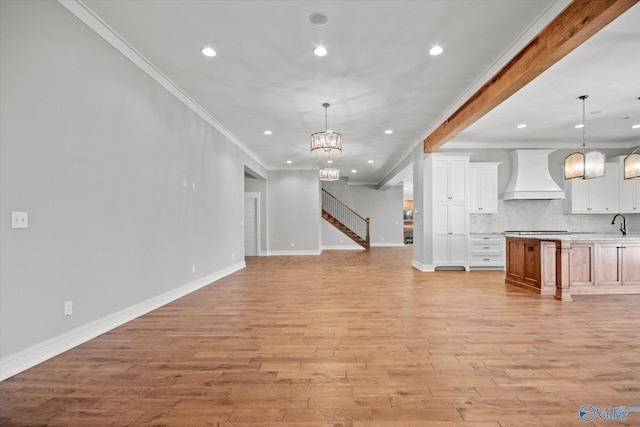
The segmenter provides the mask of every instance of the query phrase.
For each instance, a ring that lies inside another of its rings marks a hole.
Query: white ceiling
[[[335,166],[353,182],[379,183],[406,155],[511,58],[570,2],[566,0],[345,1],[199,0],[83,0],[86,6],[226,129],[269,169],[316,169],[325,165],[326,159],[309,154],[309,134],[324,129],[324,102],[329,102],[328,128],[343,134],[344,153],[333,158]],[[634,143],[640,140],[640,129],[630,130],[631,122],[640,123],[640,5],[636,5],[619,19],[454,140],[463,143],[533,143],[580,142],[573,125],[581,120],[582,108],[578,96],[588,93],[589,135],[604,142]],[[317,11],[327,15],[328,23],[322,27],[312,24],[308,17]],[[437,43],[446,50],[441,56],[429,56],[427,50]],[[327,47],[329,54],[318,58],[311,52],[318,44]],[[207,58],[199,52],[206,45],[217,50],[217,57]],[[523,132],[514,126],[523,121],[529,125]],[[393,129],[393,134],[385,136],[384,129]],[[262,133],[267,129],[273,132],[269,137]]]
[[[640,145],[640,129],[632,129],[632,125],[640,123],[640,4],[637,4],[525,87],[455,138],[454,142],[467,142],[512,145],[518,142],[528,143],[533,147],[540,146],[580,148],[583,131],[574,127],[582,121],[582,102],[578,97],[582,95],[589,95],[585,102],[586,110],[585,130],[587,145],[596,148],[617,148]],[[528,126],[522,130],[515,127],[522,122]]]

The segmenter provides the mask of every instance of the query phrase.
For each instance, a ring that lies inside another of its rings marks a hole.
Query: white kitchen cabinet
[[[504,244],[505,238],[500,234],[471,234],[469,238],[469,264],[470,268],[487,269],[494,269],[503,270],[505,266],[504,253]]]
[[[466,271],[468,268],[468,241],[469,217],[468,204],[469,182],[469,160],[470,154],[457,153],[453,154],[441,154],[437,153],[431,155],[432,166],[430,175],[432,198],[431,202],[432,226],[430,230],[432,239],[432,254],[433,268],[442,267],[463,267]]]
[[[620,212],[623,213],[640,213],[640,180],[625,180],[620,173],[621,189]]]
[[[467,202],[468,198],[469,166],[469,160],[467,155],[462,156],[450,155],[434,155],[433,166],[433,197],[434,201],[453,201],[458,202],[462,201]]]
[[[620,204],[620,166],[616,163],[607,163],[605,166],[605,176],[603,177],[584,180],[576,179],[567,181],[567,186],[569,209],[569,213],[618,213]]]
[[[433,254],[434,264],[438,266],[467,266],[468,230],[468,211],[467,203],[463,202],[444,202],[434,204],[433,213],[433,239],[434,243],[433,250]]]
[[[498,189],[498,170],[499,162],[473,162],[469,164],[469,213],[497,213]]]
[[[619,209],[617,213],[640,213],[640,180],[625,180],[623,175],[624,167],[624,158],[627,156],[619,156],[609,159],[615,161],[618,166],[618,170],[616,173],[619,186]]]

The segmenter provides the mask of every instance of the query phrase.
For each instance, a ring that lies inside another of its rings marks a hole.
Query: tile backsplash
[[[563,230],[574,232],[619,233],[619,218],[614,225],[610,224],[616,212],[609,214],[565,214],[564,209],[564,200],[512,200],[506,201],[498,200],[498,214],[470,214],[470,233],[485,233],[502,232],[508,230]],[[627,232],[632,233],[640,233],[640,214],[624,214],[627,222]]]

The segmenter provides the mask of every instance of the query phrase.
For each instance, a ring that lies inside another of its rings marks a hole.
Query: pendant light
[[[624,180],[635,179],[640,179],[640,154],[636,151],[640,150],[640,146],[634,150],[628,155],[624,159]],[[639,125],[634,125],[633,128],[635,128]],[[640,100],[640,97],[636,99]]]
[[[640,146],[631,153],[624,158],[624,180],[635,179],[640,179],[640,154],[636,152],[640,149]]]
[[[319,177],[321,181],[337,181],[339,178],[339,170],[334,168],[322,168],[319,172]]]
[[[593,150],[586,153],[586,140],[585,136],[586,132],[585,119],[585,101],[588,95],[584,95],[579,97],[582,101],[583,106],[582,137],[582,152],[575,152],[566,157],[564,161],[564,179],[590,179],[604,176],[605,161],[605,157],[604,153]]]
[[[310,149],[313,154],[324,156],[329,156],[339,154],[342,152],[342,135],[334,131],[327,130],[327,110],[330,105],[329,103],[324,103],[322,104],[325,109],[325,131],[317,132],[311,135],[311,143]]]

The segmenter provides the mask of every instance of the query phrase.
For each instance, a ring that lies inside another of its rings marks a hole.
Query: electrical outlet
[[[235,255],[233,254],[231,254],[231,259],[234,260],[235,259]]]
[[[293,248],[294,247],[294,243],[293,242],[289,245]]]
[[[66,301],[64,304],[64,315],[67,316],[71,316],[73,311],[72,302],[73,301]]]
[[[192,272],[195,273],[196,271],[196,266],[194,265],[192,265]]]
[[[22,228],[28,228],[28,213],[26,212],[11,212],[11,228],[15,229]]]

